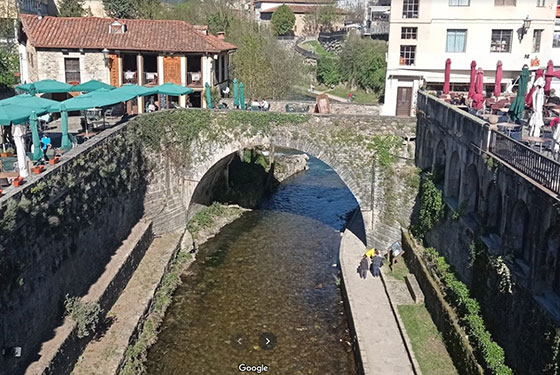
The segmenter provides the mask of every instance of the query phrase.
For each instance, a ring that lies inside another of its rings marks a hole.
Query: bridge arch
[[[526,264],[530,264],[530,247],[531,249],[529,238],[530,216],[529,211],[526,204],[522,199],[517,200],[512,209],[509,218],[508,229],[509,247],[516,258],[523,260]]]
[[[446,162],[446,149],[444,141],[440,140],[437,144],[436,148],[436,152],[433,156],[433,160],[432,164],[434,177],[434,181],[443,183],[445,180],[446,172],[445,174]]]
[[[471,163],[466,169],[464,174],[462,190],[463,192],[463,201],[465,204],[466,213],[471,212],[478,212],[479,192],[479,182],[478,173],[477,169],[475,165]]]
[[[432,169],[433,167],[434,150],[433,147],[433,135],[431,131],[427,131],[427,133],[424,139],[424,146],[422,150],[423,151],[422,156],[422,162],[421,169],[425,170],[426,169]]]
[[[501,225],[502,217],[502,195],[501,190],[496,182],[493,181],[488,184],[486,191],[485,202],[485,210],[484,208],[486,226],[491,233],[499,234]]]
[[[447,180],[447,184],[446,195],[450,198],[454,200],[458,203],[460,189],[461,183],[461,164],[459,154],[457,151],[454,151],[451,157],[447,170],[446,176]]]

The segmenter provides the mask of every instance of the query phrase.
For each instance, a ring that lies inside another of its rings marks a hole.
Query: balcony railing
[[[489,151],[501,159],[514,167],[529,177],[555,193],[560,195],[560,163],[557,162],[513,139],[504,134],[500,133],[496,131],[492,131]]]
[[[123,72],[123,84],[138,84],[138,75],[136,71],[132,71],[128,70]]]
[[[202,74],[199,70],[199,72],[188,72],[187,75],[187,85],[196,86],[203,86],[202,78]]]
[[[144,72],[144,79],[143,84],[153,85],[157,85],[158,83],[158,74],[155,72]]]

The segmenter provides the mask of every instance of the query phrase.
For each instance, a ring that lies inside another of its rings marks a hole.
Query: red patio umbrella
[[[450,68],[451,62],[450,58],[447,58],[445,68],[445,72],[443,90],[443,94],[449,94],[450,90]]]
[[[482,68],[478,68],[476,74],[475,92],[478,94],[483,94],[483,73],[484,73]]]
[[[554,69],[553,61],[551,60],[549,60],[547,66],[545,82],[544,90],[546,95],[549,95],[551,87],[552,76],[549,76],[549,74],[553,73]]]
[[[472,98],[474,96],[475,92],[475,76],[476,62],[473,60],[471,63],[470,83],[468,95],[468,98]]]
[[[502,67],[502,63],[500,59],[497,63],[497,67],[496,71],[495,82],[494,93],[493,93],[495,97],[499,97],[501,93],[501,83],[503,74]]]
[[[525,99],[526,106],[532,107],[532,97],[533,93],[535,90],[535,86],[533,85],[530,89],[528,93],[526,94]],[[535,79],[533,82],[537,80],[539,77],[543,77],[544,73],[544,71],[540,69],[539,68],[536,72]]]

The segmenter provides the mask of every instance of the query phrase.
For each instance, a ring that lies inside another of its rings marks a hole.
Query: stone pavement
[[[366,280],[360,279],[357,269],[360,260],[366,250],[364,245],[356,235],[347,229],[342,238],[340,256],[341,269],[352,316],[365,375],[400,375],[415,374],[414,370],[394,315],[381,278],[373,278],[369,271]]]

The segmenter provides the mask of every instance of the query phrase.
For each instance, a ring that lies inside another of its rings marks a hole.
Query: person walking
[[[383,259],[379,254],[378,250],[375,250],[375,256],[372,261],[372,271],[373,277],[379,277],[380,275],[380,268],[382,265]]]
[[[360,262],[359,268],[359,272],[360,276],[362,279],[366,279],[368,268],[369,270],[369,264],[368,257],[365,255],[364,255]]]
[[[367,250],[365,254],[365,256],[371,259],[372,260],[374,259],[376,251],[374,248],[370,248],[372,249]]]

